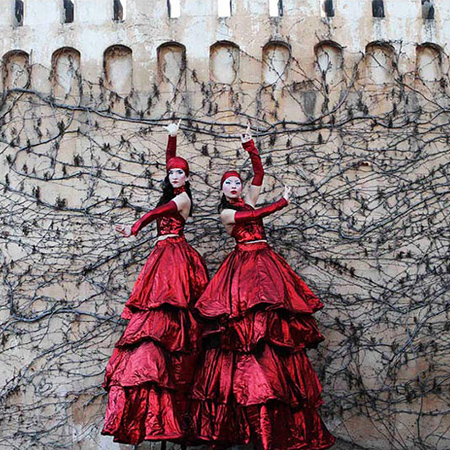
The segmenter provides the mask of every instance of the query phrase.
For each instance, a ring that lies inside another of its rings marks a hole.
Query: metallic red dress
[[[180,212],[157,219],[158,236],[172,234],[178,235],[158,241],[139,275],[122,315],[129,322],[108,363],[103,386],[109,393],[108,405],[102,434],[114,436],[114,441],[129,444],[137,444],[145,440],[158,440],[185,441],[189,433],[188,429],[190,424],[188,397],[198,353],[197,348],[199,329],[191,314],[191,309],[207,285],[207,271],[202,257],[186,241],[183,233],[185,221]]]
[[[232,445],[252,443],[263,450],[325,449],[331,447],[335,440],[326,428],[316,410],[322,404],[320,383],[308,359],[305,349],[315,347],[323,340],[312,314],[324,306],[282,257],[275,253],[266,242],[248,242],[266,239],[261,218],[234,225],[232,235],[237,241],[236,248],[226,259],[194,307],[202,317],[216,321],[216,326],[203,335],[206,347],[196,375],[193,390],[193,417],[197,438],[215,443],[216,448],[225,448]],[[237,210],[252,210],[251,206],[244,204]]]

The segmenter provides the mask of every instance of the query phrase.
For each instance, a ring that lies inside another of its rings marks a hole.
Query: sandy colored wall
[[[335,18],[325,18],[320,0],[283,0],[283,17],[269,17],[269,1],[233,0],[231,18],[218,18],[216,1],[181,1],[181,17],[169,19],[166,0],[126,0],[123,21],[115,22],[111,1],[75,0],[75,21],[63,24],[63,1],[25,0],[23,25],[16,24],[12,1],[5,1],[0,19],[0,54],[2,58],[2,89],[0,151],[0,243],[3,279],[0,289],[0,448],[35,448],[112,449],[120,447],[100,435],[106,398],[101,386],[104,367],[124,326],[119,317],[133,283],[151,249],[155,230],[151,227],[137,239],[124,240],[113,234],[114,223],[130,223],[157,202],[164,173],[165,133],[162,126],[174,118],[183,118],[178,152],[189,159],[196,206],[186,234],[214,272],[232,246],[217,219],[218,181],[223,170],[236,167],[249,177],[250,163],[241,150],[238,136],[250,121],[267,170],[262,202],[279,197],[284,183],[294,187],[295,200],[290,208],[265,221],[271,243],[304,278],[327,306],[317,316],[327,341],[310,354],[324,386],[323,418],[342,443],[353,443],[362,449],[446,449],[450,447],[449,422],[448,255],[449,155],[449,64],[446,49],[449,39],[450,4],[445,0],[435,0],[435,20],[423,20],[420,0],[385,0],[385,18],[373,18],[370,0],[334,0]]]

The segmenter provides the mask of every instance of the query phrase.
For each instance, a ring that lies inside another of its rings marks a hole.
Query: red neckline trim
[[[182,187],[174,188],[174,192],[175,196],[176,196],[184,192],[186,192],[186,187],[184,186],[180,186]]]

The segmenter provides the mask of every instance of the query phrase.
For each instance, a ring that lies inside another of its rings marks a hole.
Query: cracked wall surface
[[[114,223],[130,223],[157,203],[164,174],[165,131],[161,126],[181,117],[179,152],[191,165],[195,210],[186,228],[189,241],[204,255],[213,274],[232,246],[217,219],[218,182],[223,171],[234,167],[250,178],[250,163],[240,148],[239,135],[250,122],[267,171],[261,202],[277,199],[286,183],[294,187],[294,205],[266,222],[270,242],[304,278],[326,305],[317,317],[327,341],[310,354],[324,387],[323,419],[342,444],[364,449],[449,449],[449,253],[449,64],[448,55],[450,2],[433,0],[433,15],[421,0],[383,0],[384,18],[373,17],[372,0],[335,0],[331,5],[321,0],[234,0],[225,4],[214,1],[121,0],[120,7],[113,1],[73,0],[73,22],[67,23],[67,0],[24,0],[22,15],[13,1],[5,0],[0,18],[1,89],[0,180],[0,243],[3,278],[0,287],[0,448],[65,448],[89,450],[121,448],[99,434],[107,401],[101,385],[104,367],[125,324],[118,318],[134,282],[153,245],[153,227],[137,239],[124,240],[113,234]]]

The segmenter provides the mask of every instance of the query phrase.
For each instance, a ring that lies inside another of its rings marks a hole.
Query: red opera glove
[[[177,140],[177,136],[170,136],[169,134],[168,141],[166,151],[166,166],[170,159],[171,159],[175,157],[176,156]]]
[[[288,205],[288,201],[284,197],[279,200],[269,205],[250,211],[236,211],[234,218],[234,222],[237,224],[257,219],[261,219],[279,210],[280,210]]]
[[[134,224],[131,229],[131,234],[135,235],[145,226],[156,219],[162,217],[170,216],[176,214],[178,210],[177,204],[172,200],[171,201],[163,205],[157,207],[153,210],[147,213]]]
[[[242,144],[243,147],[249,154],[252,164],[254,175],[253,179],[251,184],[255,186],[261,186],[263,182],[264,175],[264,171],[260,156],[259,155],[258,150],[255,145],[253,140],[248,141]]]

